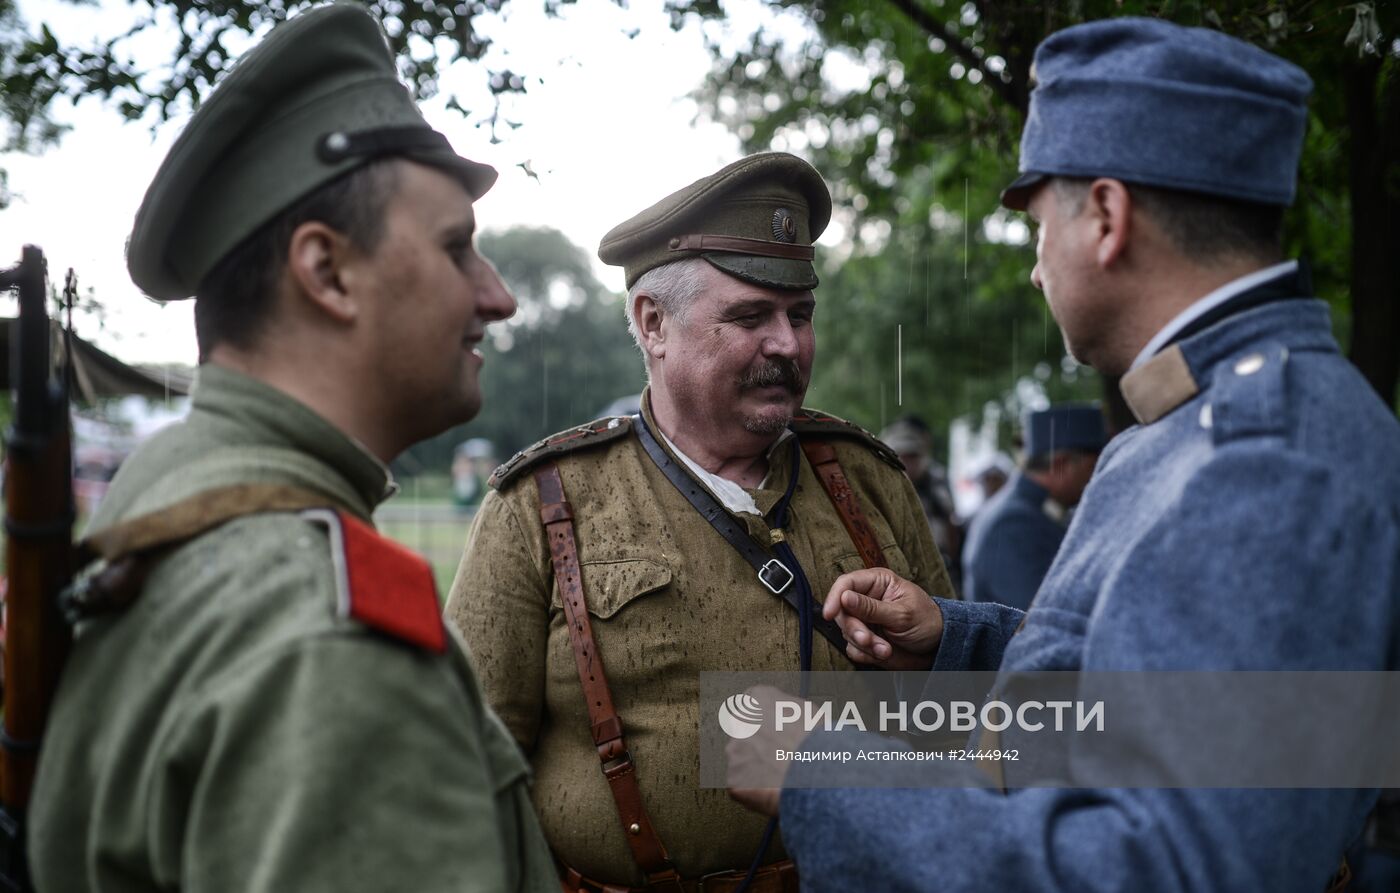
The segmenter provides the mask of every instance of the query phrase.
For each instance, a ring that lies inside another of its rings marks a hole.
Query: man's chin
[[[791,421],[795,408],[787,404],[780,405],[769,405],[757,411],[746,413],[743,419],[743,427],[749,434],[775,436],[785,429]]]

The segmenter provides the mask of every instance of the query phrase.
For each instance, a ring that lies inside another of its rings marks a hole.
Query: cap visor
[[[744,281],[770,288],[793,290],[810,290],[816,288],[819,281],[813,265],[810,261],[730,253],[711,252],[700,255],[707,261],[719,269]]]
[[[1049,175],[1036,172],[1026,172],[1019,177],[1002,192],[1000,199],[1003,206],[1011,210],[1022,211],[1026,210],[1031,194],[1035,188],[1045,181]]]

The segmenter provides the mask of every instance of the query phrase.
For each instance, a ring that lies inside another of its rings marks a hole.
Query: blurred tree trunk
[[[1343,71],[1347,121],[1350,134],[1349,159],[1352,243],[1351,286],[1352,316],[1350,358],[1389,406],[1396,407],[1400,377],[1400,79],[1392,69],[1388,75],[1382,58],[1368,56],[1345,64]]]

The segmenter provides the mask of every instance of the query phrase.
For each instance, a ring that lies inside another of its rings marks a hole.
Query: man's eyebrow
[[[474,236],[476,227],[474,217],[450,225],[444,228],[443,233],[444,238],[451,241],[471,241]]]
[[[775,305],[775,301],[768,298],[756,298],[737,301],[724,307],[723,310],[726,315],[741,315],[761,311],[771,310]]]

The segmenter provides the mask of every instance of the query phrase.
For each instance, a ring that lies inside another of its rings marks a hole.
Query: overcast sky
[[[510,115],[521,127],[499,129],[500,144],[490,145],[487,132],[444,107],[445,97],[455,92],[467,108],[488,109],[484,67],[457,63],[443,79],[440,96],[423,107],[427,116],[461,154],[494,164],[502,174],[497,185],[477,206],[482,228],[498,229],[517,224],[554,226],[591,254],[605,231],[668,193],[739,157],[738,140],[715,123],[702,119],[687,95],[701,83],[711,67],[698,24],[673,33],[659,0],[632,0],[625,11],[608,0],[581,0],[556,19],[544,17],[539,0],[511,0],[504,18],[479,19],[481,30],[495,41],[487,61],[531,77],[526,95],[511,98]],[[74,106],[59,102],[56,116],[73,127],[57,146],[38,156],[0,154],[15,200],[0,216],[0,265],[10,264],[26,241],[44,248],[55,282],[70,265],[106,307],[106,329],[98,332],[95,321],[80,322],[80,334],[129,363],[196,361],[190,301],[161,306],[142,297],[126,275],[123,247],[136,209],[165,152],[188,119],[186,115],[152,130],[151,122],[125,124],[114,110],[89,97]],[[20,0],[20,14],[31,27],[47,22],[62,43],[85,43],[90,36],[115,34],[134,17],[125,0],[102,0],[99,10],[53,0]],[[793,19],[776,20],[754,0],[727,2],[733,34],[750,33],[756,26],[799,28]],[[147,34],[135,52],[157,64],[168,58],[172,29]],[[605,285],[621,290],[622,272],[594,263]],[[539,176],[538,183],[516,165],[526,161]],[[839,241],[835,227],[821,241]]]

